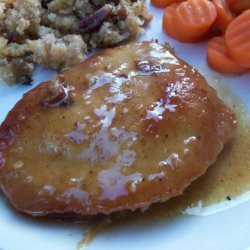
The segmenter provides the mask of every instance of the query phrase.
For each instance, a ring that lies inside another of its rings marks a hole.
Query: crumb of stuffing
[[[57,38],[52,34],[48,34],[35,41],[29,40],[27,42],[29,49],[33,54],[34,59],[38,64],[42,65],[47,68],[54,69],[63,69],[75,64],[85,59],[85,55],[84,52],[87,52],[87,48],[86,43],[83,42],[81,36],[77,35],[66,35],[61,38]]]
[[[9,63],[6,59],[0,60],[0,72],[1,80],[10,84],[14,84],[18,82],[22,84],[27,84],[31,83],[31,73],[32,73],[34,69],[34,65],[33,63],[29,63],[28,60],[27,60],[20,58],[15,58],[10,61]]]
[[[26,83],[30,81],[32,72],[36,64],[59,71],[83,61],[86,57],[86,53],[92,48],[113,46],[135,37],[144,31],[144,26],[151,20],[151,16],[146,7],[144,0],[111,0],[109,1],[101,0],[1,0],[0,7],[0,81],[12,84],[17,83]]]
[[[6,8],[6,11],[4,23],[7,31],[11,32],[15,32],[21,35],[23,35],[31,33],[35,33],[38,28],[40,24],[41,19],[40,18],[41,13],[40,2],[39,0],[18,0],[13,2],[14,8],[8,7],[10,8]]]

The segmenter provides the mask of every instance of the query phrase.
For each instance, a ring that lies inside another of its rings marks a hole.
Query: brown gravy
[[[155,223],[166,223],[166,221],[174,216],[180,216],[186,208],[191,207],[201,201],[204,207],[213,204],[226,200],[232,200],[236,197],[250,190],[250,119],[249,112],[238,98],[234,96],[226,86],[217,79],[214,83],[213,87],[217,90],[219,96],[223,99],[226,104],[230,106],[237,116],[238,120],[237,136],[232,144],[227,146],[220,155],[216,163],[208,169],[207,173],[187,188],[183,195],[173,198],[166,202],[152,205],[146,212],[140,212],[142,211],[117,213],[103,219],[98,223],[92,224],[86,229],[84,237],[78,244],[78,249],[81,249],[92,241],[96,234],[103,232],[112,231],[120,227],[138,225],[144,225]]]

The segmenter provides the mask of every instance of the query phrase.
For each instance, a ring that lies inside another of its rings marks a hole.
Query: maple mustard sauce
[[[11,112],[0,128],[0,182],[4,193],[17,209],[34,216],[41,216],[55,213],[59,214],[72,213],[82,216],[89,215],[106,214],[126,210],[146,209],[152,204],[181,194],[188,185],[206,172],[207,168],[215,162],[225,143],[234,137],[237,122],[235,116],[218,100],[215,91],[211,89],[196,70],[179,59],[165,46],[153,41],[130,44],[106,51],[61,74],[49,82],[39,85],[24,96]]]
[[[218,79],[214,79],[211,84],[217,91],[218,95],[235,113],[238,120],[237,135],[230,145],[227,145],[219,156],[217,161],[208,170],[206,174],[196,180],[186,189],[182,195],[171,199],[166,202],[154,204],[146,211],[140,211],[116,213],[108,217],[103,218],[98,222],[89,225],[84,232],[84,238],[78,244],[78,249],[81,249],[90,243],[98,233],[116,230],[118,227],[122,227],[138,225],[144,226],[154,223],[166,223],[168,220],[181,215],[188,209],[196,206],[200,203],[204,207],[227,200],[232,202],[237,197],[250,190],[250,119],[249,112],[240,99],[230,92],[227,86]]]
[[[118,225],[149,223],[159,220],[165,223],[169,215],[178,214],[198,203],[205,206],[227,199],[231,199],[249,189],[250,172],[247,168],[250,160],[248,123],[246,119],[246,113],[237,99],[229,97],[229,92],[219,88],[219,93],[223,93],[224,99],[235,111],[238,117],[238,128],[236,140],[220,155],[216,164],[210,168],[206,174],[187,189],[183,195],[167,202],[154,205],[147,209],[151,203],[162,201],[178,195],[194,180],[203,174],[210,165],[214,163],[225,142],[233,138],[236,122],[235,116],[218,100],[214,92],[196,70],[180,60],[166,47],[152,41],[130,44],[96,56],[71,69],[51,82],[44,83],[25,95],[21,102],[17,104],[1,127],[0,134],[0,181],[2,189],[15,207],[24,212],[34,216],[39,216],[56,213],[60,214],[73,213],[82,216],[86,215],[109,214],[116,211],[133,210],[141,209],[134,213],[130,212],[115,213],[95,225],[94,222],[84,238],[89,241],[95,233],[104,228],[109,228],[111,221]],[[36,100],[31,106],[28,100]],[[217,86],[224,86],[218,82]]]

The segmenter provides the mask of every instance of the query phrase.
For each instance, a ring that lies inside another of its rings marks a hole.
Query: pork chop
[[[34,216],[53,214],[73,213],[79,215],[109,214],[113,212],[128,209],[133,210],[147,207],[155,202],[164,201],[174,196],[180,195],[191,182],[203,174],[211,164],[213,164],[226,143],[235,136],[236,118],[217,96],[216,92],[196,70],[177,57],[166,44],[161,45],[154,41],[132,43],[105,51],[66,71],[52,80],[39,85],[25,95],[10,112],[0,128],[0,178],[1,188],[12,204],[19,210]]]

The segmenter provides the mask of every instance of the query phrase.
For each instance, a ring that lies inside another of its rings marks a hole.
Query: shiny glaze
[[[95,223],[91,220],[84,232],[84,237],[79,241],[77,249],[81,249],[89,245],[98,234],[107,233],[118,231],[122,226],[125,230],[130,230],[134,227],[138,228],[160,223],[160,225],[167,223],[169,219],[173,219],[189,212],[193,213],[196,211],[195,215],[200,215],[204,212],[203,207],[207,210],[207,206],[217,204],[226,201],[234,204],[235,200],[238,196],[243,195],[250,190],[250,122],[249,111],[237,96],[236,96],[228,89],[224,83],[213,75],[209,76],[213,80],[212,85],[216,90],[219,96],[235,113],[237,120],[237,131],[236,136],[230,144],[225,148],[216,161],[207,171],[204,175],[199,178],[186,188],[183,194],[173,198],[166,202],[154,204],[150,208],[143,212],[139,211],[127,213],[119,212],[102,218]]]
[[[40,85],[28,93],[10,113],[0,128],[0,161],[1,165],[0,178],[2,188],[14,206],[27,213],[38,216],[50,213],[62,213],[71,212],[83,215],[102,213],[108,214],[114,211],[128,209],[147,208],[152,202],[162,201],[179,194],[195,179],[206,171],[207,167],[213,163],[226,142],[233,137],[236,124],[236,118],[217,97],[215,91],[207,85],[204,79],[198,72],[175,56],[166,45],[162,46],[155,42],[141,42],[119,47],[115,49],[106,51],[65,72],[51,81]]]

